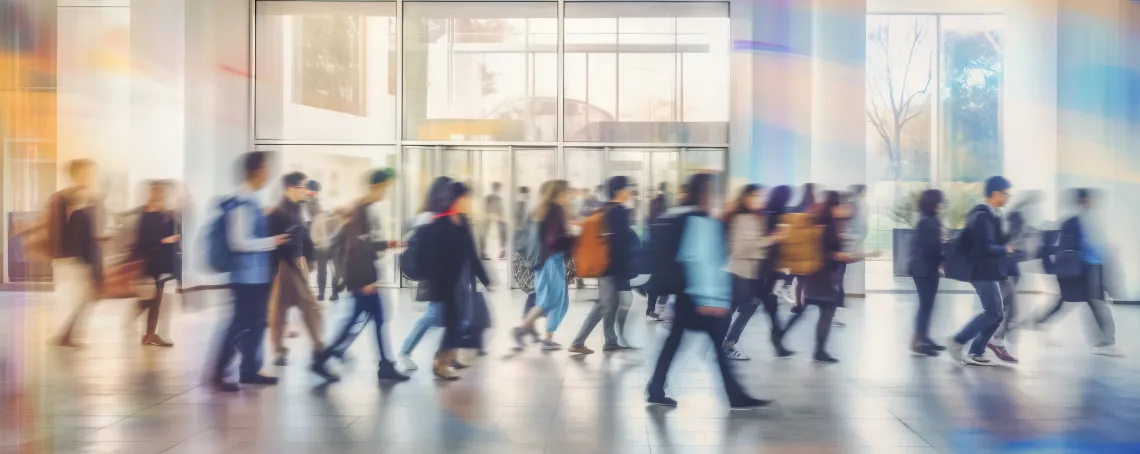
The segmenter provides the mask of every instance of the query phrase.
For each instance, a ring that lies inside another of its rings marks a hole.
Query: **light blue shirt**
[[[728,258],[724,237],[724,228],[721,222],[713,218],[705,216],[688,216],[676,259],[685,267],[686,291],[694,300],[695,304],[708,307],[731,308],[731,276],[727,269]]]
[[[231,282],[239,284],[266,284],[272,281],[271,251],[276,250],[276,240],[268,234],[268,223],[256,192],[243,185],[235,195],[235,201],[242,204],[229,212],[226,219],[227,242],[231,250],[237,254],[236,262],[230,274]]]

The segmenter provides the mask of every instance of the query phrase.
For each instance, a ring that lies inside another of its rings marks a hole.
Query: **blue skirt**
[[[568,288],[565,271],[565,261],[563,253],[558,253],[549,257],[541,267],[535,272],[536,306],[541,307],[547,319],[547,332],[555,332],[566,315],[569,303]]]

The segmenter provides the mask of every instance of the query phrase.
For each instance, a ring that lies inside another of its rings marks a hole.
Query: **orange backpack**
[[[581,223],[581,232],[574,251],[573,259],[576,270],[576,276],[582,278],[594,278],[603,277],[609,266],[609,240],[606,234],[605,215],[609,209],[600,209],[595,211]]]

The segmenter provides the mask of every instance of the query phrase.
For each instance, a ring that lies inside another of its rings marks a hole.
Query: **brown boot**
[[[433,364],[433,374],[439,379],[447,381],[454,381],[460,379],[454,372],[451,367],[451,363],[455,356],[455,350],[451,349],[438,353],[434,359]]]

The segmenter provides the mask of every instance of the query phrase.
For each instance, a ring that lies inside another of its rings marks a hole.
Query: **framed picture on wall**
[[[292,95],[294,103],[359,116],[366,116],[365,83],[366,79],[365,38],[365,16],[347,15],[304,15],[295,18],[294,61],[292,68]]]

